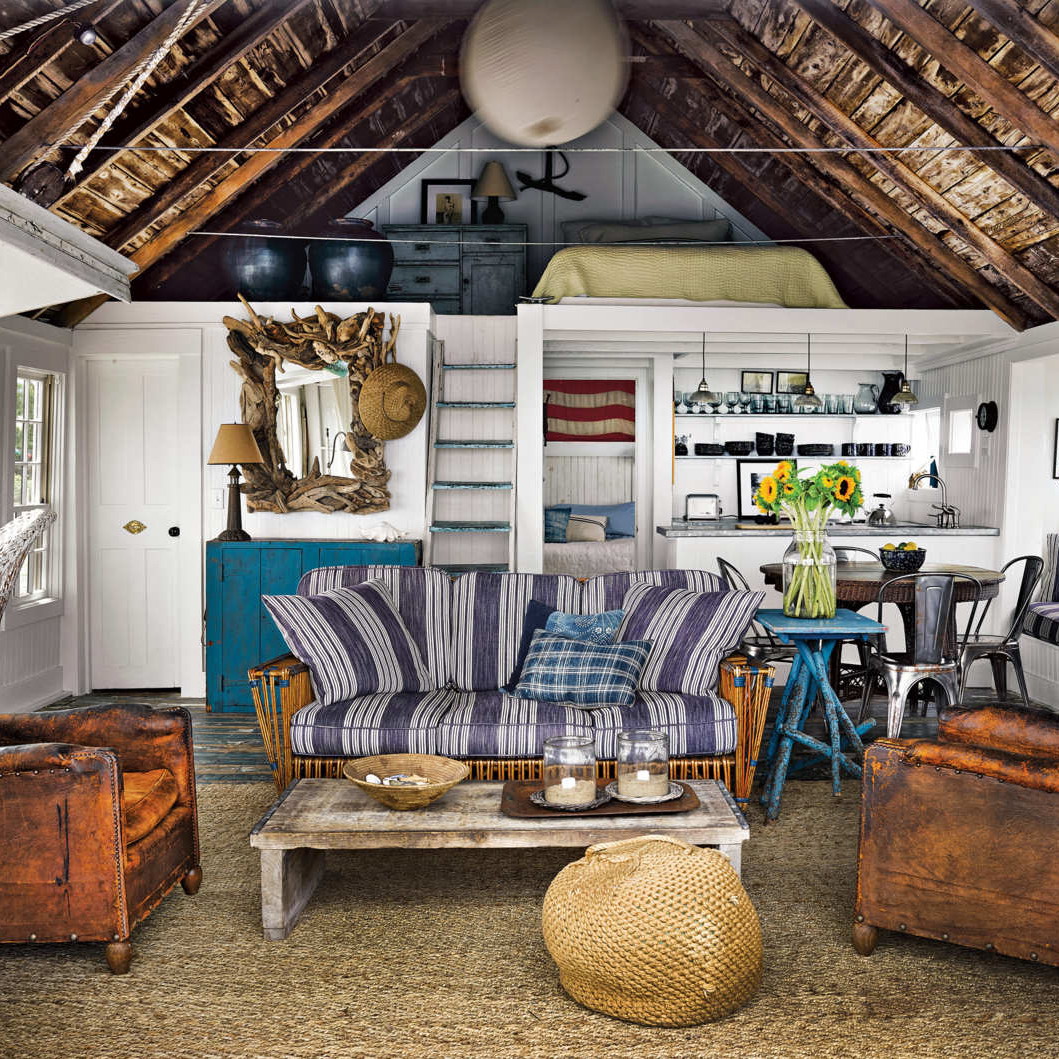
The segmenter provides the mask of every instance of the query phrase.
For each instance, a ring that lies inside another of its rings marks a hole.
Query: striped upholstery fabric
[[[451,579],[444,571],[432,568],[370,565],[321,567],[307,572],[302,576],[297,589],[298,595],[315,595],[334,588],[350,588],[369,580],[378,580],[385,584],[400,615],[418,648],[431,678],[430,686],[435,688],[446,687],[450,681],[450,649]]]
[[[651,691],[640,691],[632,707],[602,707],[589,713],[594,732],[597,758],[612,760],[617,756],[617,735],[622,731],[637,728],[660,729],[668,734],[670,755],[675,756],[709,756],[734,752],[737,739],[737,723],[734,710],[727,701],[712,693],[697,696]]]
[[[420,693],[388,693],[368,695],[324,706],[316,703],[303,707],[291,719],[291,747],[294,754],[305,756],[354,757],[385,753],[437,753],[437,727],[452,703],[452,692],[443,689]]]
[[[1035,603],[1030,605],[1024,624],[1024,630],[1027,635],[1046,642],[1059,645],[1059,602],[1053,603]]]
[[[562,735],[592,735],[590,715],[583,711],[556,703],[520,699],[499,691],[479,692],[452,692],[452,706],[437,727],[437,752],[446,756],[475,758],[532,758],[542,756],[545,739]]]
[[[633,640],[604,645],[580,641],[538,630],[531,643],[515,693],[520,698],[570,704],[594,709],[597,705],[631,706],[646,662],[651,650],[650,642]]]
[[[624,601],[625,615],[616,640],[650,641],[653,646],[639,685],[642,690],[680,692],[691,695],[703,695],[716,689],[721,660],[739,644],[764,598],[764,592],[694,592],[679,588],[656,587],[642,584],[631,587]]]
[[[627,592],[633,585],[649,585],[687,589],[694,592],[713,592],[726,591],[727,587],[719,576],[705,571],[691,570],[652,570],[650,571],[620,572],[610,573],[589,579],[583,585],[580,613],[593,613],[621,609]]]
[[[339,588],[311,596],[267,596],[261,597],[292,653],[309,667],[314,694],[321,706],[375,692],[430,691],[430,678],[417,648],[402,621],[384,584],[370,581],[349,589]]]

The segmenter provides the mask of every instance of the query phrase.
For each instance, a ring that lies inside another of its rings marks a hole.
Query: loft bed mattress
[[[636,570],[635,538],[621,538],[608,541],[590,542],[543,543],[543,572],[547,574],[563,573],[582,578],[620,571]]]
[[[684,299],[694,302],[737,302],[780,305],[791,308],[846,308],[826,271],[809,252],[794,246],[636,246],[607,244],[569,247],[559,251],[551,258],[532,296],[553,301],[580,297],[629,299]]]

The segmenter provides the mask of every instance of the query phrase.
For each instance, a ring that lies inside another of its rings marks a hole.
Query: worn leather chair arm
[[[1010,753],[1006,751],[965,744],[936,742],[932,740],[899,740],[879,739],[870,747],[870,756],[897,754],[901,756],[903,764],[914,767],[943,769],[993,779],[1019,787],[1059,794],[1059,762]]]
[[[44,773],[50,774],[70,773],[72,784],[80,776],[90,772],[97,772],[112,767],[117,771],[117,760],[114,752],[111,748],[88,747],[67,743],[47,742],[0,746],[0,771],[1,775]]]
[[[1039,758],[1059,763],[1059,717],[1034,710],[1010,707],[987,706],[975,709],[951,708],[943,710],[939,719],[938,738],[944,742],[990,748],[1021,756]]]

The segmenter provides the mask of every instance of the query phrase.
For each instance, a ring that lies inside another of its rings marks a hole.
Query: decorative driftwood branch
[[[384,443],[369,434],[359,416],[359,394],[367,375],[393,357],[401,319],[390,314],[388,339],[384,338],[384,315],[371,309],[343,319],[316,306],[314,317],[299,318],[292,310],[293,321],[286,323],[259,316],[240,294],[250,316],[248,322],[225,316],[229,347],[238,359],[230,364],[243,379],[241,407],[243,421],[251,427],[265,463],[243,466],[248,509],[281,513],[300,510],[367,514],[390,509],[389,476],[384,457]],[[278,403],[277,372],[282,372],[286,361],[317,371],[342,361],[347,369],[353,413],[347,439],[353,478],[322,474],[316,458],[307,477],[298,480],[287,467],[277,431]]]

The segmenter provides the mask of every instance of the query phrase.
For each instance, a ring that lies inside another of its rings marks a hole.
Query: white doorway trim
[[[88,360],[178,358],[179,456],[177,491],[181,514],[181,534],[178,552],[179,574],[178,607],[179,631],[174,648],[179,653],[178,668],[181,696],[200,697],[206,692],[201,640],[203,607],[202,415],[202,330],[196,329],[133,329],[101,332],[76,330],[73,337],[74,419],[71,432],[75,446],[72,478],[75,485],[74,509],[78,512],[76,543],[72,562],[68,566],[68,586],[72,590],[67,612],[64,658],[70,674],[76,674],[76,693],[89,691],[90,628],[88,602],[92,588],[88,561],[88,529],[86,484],[89,480],[86,407],[87,383],[85,365]]]

